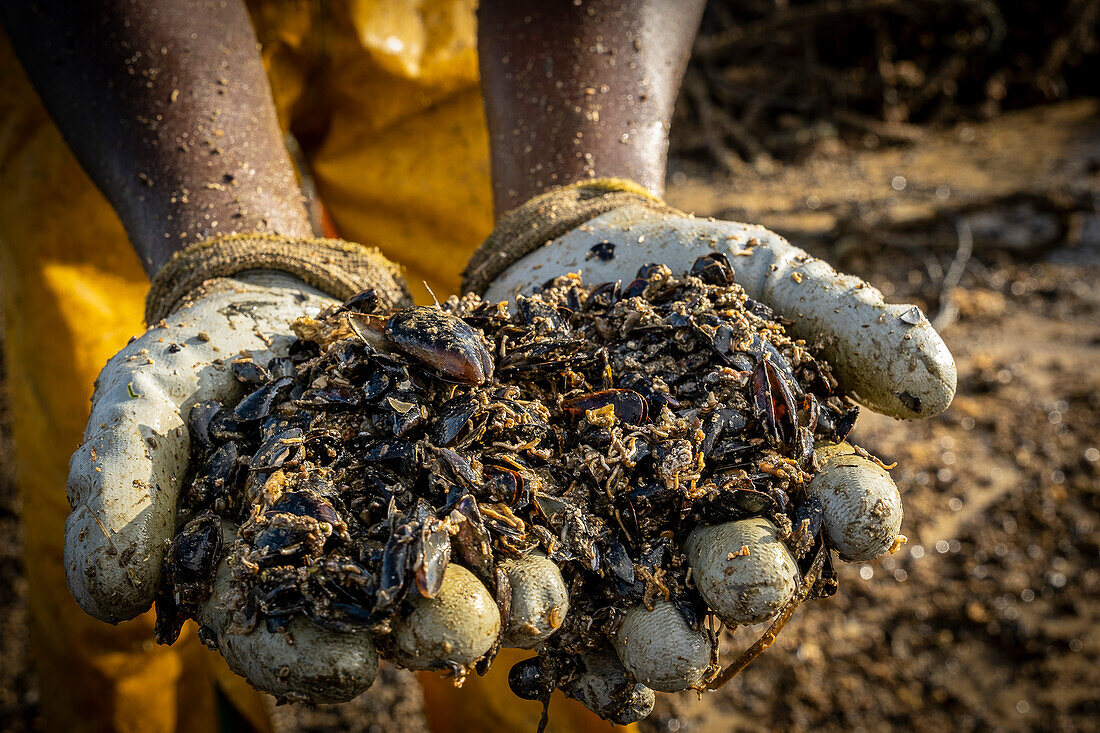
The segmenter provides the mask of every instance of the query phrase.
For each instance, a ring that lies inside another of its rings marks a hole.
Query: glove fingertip
[[[523,558],[508,560],[501,564],[511,587],[511,599],[507,625],[500,636],[504,647],[533,648],[560,628],[569,609],[568,590],[557,565],[542,553],[533,553]]]
[[[613,642],[618,657],[639,682],[657,691],[673,692],[701,686],[711,669],[711,650],[709,638],[703,630],[692,630],[673,602],[658,600],[651,611],[643,605],[634,606],[625,613],[618,633]]]
[[[65,524],[66,538],[64,550],[64,563],[67,583],[74,598],[82,610],[97,619],[114,624],[133,618],[147,610],[151,606],[159,574],[159,562],[152,568],[156,576],[143,581],[129,565],[131,553],[121,552],[114,546],[88,506],[81,503],[68,517]]]
[[[654,690],[634,680],[629,674],[613,649],[607,646],[585,653],[581,659],[585,671],[562,689],[565,694],[577,700],[599,716],[619,725],[626,725],[642,720],[651,713],[655,704]]]
[[[253,686],[280,699],[313,703],[342,703],[353,699],[371,686],[377,674],[378,662],[377,651],[368,631],[358,630],[342,633],[321,629],[304,617],[291,618],[284,631],[270,632],[262,624],[246,633],[235,633],[231,630],[232,612],[223,605],[231,595],[231,570],[224,559],[218,569],[212,596],[202,608],[199,620],[213,636],[222,655],[231,669],[247,679]]]

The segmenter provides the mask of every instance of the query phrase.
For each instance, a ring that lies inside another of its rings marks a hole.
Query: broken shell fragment
[[[394,623],[393,636],[399,661],[410,669],[418,670],[437,668],[448,665],[466,666],[476,661],[490,650],[500,630],[501,621],[499,611],[490,593],[469,570],[453,563],[447,566],[440,589],[432,599],[417,597],[410,614]]]
[[[865,562],[875,559],[888,551],[899,533],[903,516],[902,501],[897,487],[885,469],[876,462],[855,453],[849,444],[819,445],[816,450],[823,463],[822,468],[809,483],[807,490],[809,495],[818,497],[823,505],[825,530],[830,543],[844,561]]]
[[[612,648],[606,646],[583,655],[580,660],[585,670],[578,677],[563,688],[565,694],[576,699],[601,717],[619,725],[626,725],[641,720],[649,715],[655,705],[655,694],[653,690],[633,680]]]
[[[569,609],[568,592],[558,566],[539,551],[518,559],[509,559],[499,564],[507,577],[511,590],[509,622],[502,634],[502,645],[506,647],[532,648],[560,628]]]
[[[797,586],[798,569],[793,556],[778,536],[776,527],[764,517],[753,518],[698,528],[689,535],[685,549],[697,588],[705,601],[726,624],[734,625],[758,623],[776,614],[792,597]]]
[[[674,692],[703,685],[710,667],[711,645],[705,632],[691,629],[680,612],[672,602],[662,600],[655,603],[654,609],[650,611],[643,605],[635,606],[626,612],[618,633],[612,642],[625,668],[631,672],[639,682],[657,691]]]

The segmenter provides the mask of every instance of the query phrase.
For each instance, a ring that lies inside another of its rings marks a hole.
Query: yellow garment
[[[148,281],[114,213],[69,152],[0,33],[0,261],[16,471],[23,502],[32,641],[39,678],[41,709],[50,731],[211,731],[216,727],[215,682],[258,731],[270,728],[261,699],[198,642],[191,626],[171,648],[154,644],[151,613],[114,627],[84,616],[68,593],[63,570],[63,524],[69,510],[64,491],[69,457],[82,439],[94,378],[106,360],[142,329],[141,317]],[[282,123],[297,133],[322,198],[341,237],[379,245],[387,256],[405,266],[414,292],[423,302],[425,281],[441,299],[457,289],[464,261],[492,227],[487,140],[478,87],[473,2],[455,1],[350,0],[346,3],[254,3],[253,15]],[[436,675],[421,674],[433,730],[444,731],[486,727],[533,731],[542,710],[540,705],[517,700],[506,687],[507,669],[530,653],[505,650],[488,677],[472,679],[459,691]],[[574,703],[554,695],[551,731],[614,729]]]
[[[461,271],[470,253],[490,233],[493,222],[489,176],[488,141],[478,82],[475,14],[476,2],[456,0],[355,0],[323,6],[323,14],[312,4],[252,3],[253,21],[260,39],[280,119],[299,139],[318,190],[341,238],[379,245],[384,254],[403,265],[415,298],[430,303],[425,282],[440,299],[458,290]]]

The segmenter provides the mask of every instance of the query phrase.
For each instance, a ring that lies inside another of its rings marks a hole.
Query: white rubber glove
[[[66,522],[65,562],[69,587],[80,606],[90,615],[113,624],[134,617],[151,607],[160,582],[167,541],[176,534],[176,511],[190,455],[187,415],[194,402],[231,398],[240,389],[228,365],[234,356],[248,349],[259,363],[284,354],[293,338],[288,325],[301,314],[315,314],[334,300],[288,275],[271,272],[253,272],[217,282],[206,295],[133,340],[107,363],[97,380],[85,441],[71,459],[68,494],[73,511]],[[247,636],[228,634],[228,616],[221,605],[229,586],[228,570],[223,561],[213,595],[200,614],[232,668],[260,688],[278,696],[329,701],[350,699],[373,683],[378,661],[370,635],[326,633],[300,618],[290,625],[288,634],[271,634],[261,627]]]
[[[789,332],[821,350],[845,390],[867,408],[899,418],[924,418],[940,413],[951,403],[957,385],[954,359],[925,316],[915,306],[886,304],[878,290],[858,278],[841,274],[763,227],[681,215],[641,194],[628,182],[609,180],[575,186],[596,191],[564,202],[550,194],[519,208],[520,215],[493,235],[499,250],[479,252],[466,273],[470,286],[484,285],[486,300],[507,300],[532,291],[556,276],[579,271],[587,284],[633,281],[642,265],[661,262],[678,274],[687,272],[698,257],[717,251],[727,256],[744,290],[790,322]],[[758,623],[776,614],[793,596],[799,582],[797,564],[768,521],[760,518],[695,529],[685,547],[699,591],[710,607],[728,624]],[[824,503],[824,530],[843,560],[873,560],[893,545],[903,514],[899,492],[887,472],[846,445],[818,447],[822,467],[807,489]],[[710,672],[710,645],[703,630],[693,631],[672,604],[660,601],[651,613],[643,605],[628,610],[613,646],[635,680],[661,692],[703,686]],[[593,207],[602,190],[614,192],[620,203],[587,220],[573,221],[567,232],[553,217],[566,218]],[[595,693],[603,687],[596,685],[581,700],[605,717],[611,712]],[[528,243],[508,249],[509,234]],[[538,237],[543,230],[559,235]]]

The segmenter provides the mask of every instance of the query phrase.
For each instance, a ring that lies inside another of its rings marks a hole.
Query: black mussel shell
[[[208,428],[209,435],[212,440],[218,443],[241,440],[243,439],[247,430],[246,424],[236,418],[232,410],[224,409],[214,414],[209,423]]]
[[[646,421],[648,414],[648,408],[646,400],[638,393],[632,390],[624,389],[611,389],[598,392],[585,394],[563,400],[562,407],[565,412],[574,416],[584,416],[589,410],[598,410],[611,404],[616,419],[627,424],[640,425]]]
[[[605,567],[617,578],[628,585],[633,584],[635,577],[634,564],[625,545],[621,542],[614,538],[610,538],[604,546]]]
[[[553,683],[549,676],[542,668],[539,656],[521,661],[512,666],[509,672],[508,683],[511,690],[520,699],[536,701],[548,698],[554,688]]]
[[[270,471],[281,467],[287,464],[293,464],[301,451],[301,447],[303,432],[300,428],[294,427],[273,435],[262,443],[250,462],[250,471]]]
[[[842,412],[834,410],[826,405],[820,404],[816,429],[828,441],[838,443],[846,440],[854,427],[859,414],[859,407],[852,407]]]
[[[595,258],[603,262],[610,261],[614,258],[616,245],[612,242],[608,241],[602,241],[590,247],[585,259]]]
[[[521,294],[516,297],[516,306],[517,314],[524,324],[533,328],[536,332],[555,331],[562,328],[564,323],[556,308],[541,300],[525,296]]]
[[[342,304],[344,308],[361,313],[371,314],[376,313],[379,309],[380,304],[377,292],[373,288],[369,288],[350,297]]]
[[[450,561],[451,555],[451,542],[446,523],[434,518],[428,518],[422,523],[418,540],[413,568],[415,573],[415,581],[418,592],[425,598],[433,598],[439,591],[442,585],[444,573]]]
[[[190,521],[172,541],[168,553],[168,562],[174,582],[205,582],[210,581],[219,560],[222,543],[221,523],[219,518],[212,512],[207,511]]]
[[[306,390],[296,404],[300,407],[307,410],[340,411],[352,410],[359,406],[361,401],[360,395],[355,389],[345,386],[332,386],[328,387]]]
[[[386,369],[378,368],[373,371],[365,378],[360,389],[362,394],[362,399],[368,403],[375,403],[382,399],[393,387],[397,381]]]
[[[649,282],[646,279],[638,278],[628,284],[622,292],[622,297],[626,299],[643,296],[649,286]]]
[[[483,431],[488,415],[483,412],[479,420],[474,420],[481,407],[480,401],[473,397],[465,396],[458,396],[443,404],[436,413],[429,430],[434,444],[444,447],[466,444],[480,436],[479,428]]]
[[[799,531],[800,526],[805,522],[805,532],[808,536],[816,538],[820,532],[823,522],[823,504],[818,496],[810,496],[798,506],[795,509],[791,517],[792,525],[795,531]]]
[[[263,385],[241,400],[233,411],[233,415],[238,421],[249,422],[260,420],[267,416],[276,400],[293,386],[294,380],[289,377],[282,377]]]
[[[464,321],[435,307],[419,306],[398,311],[388,318],[385,324],[385,334],[395,347],[419,361],[421,365],[445,379],[464,384],[480,385],[492,377],[494,368],[493,361],[481,337]]]
[[[419,402],[419,396],[412,390],[394,390],[386,396],[381,405],[388,408],[389,423],[394,437],[402,437],[411,433],[424,419],[426,412]]]
[[[709,458],[721,437],[739,435],[747,426],[748,422],[747,417],[739,411],[733,408],[719,408],[704,419],[703,428],[705,437],[701,445],[701,449],[704,455]]]
[[[271,380],[271,375],[267,368],[257,363],[251,359],[236,359],[231,364],[232,371],[236,379],[242,383],[256,385],[261,385]]]
[[[691,274],[712,285],[721,286],[727,286],[734,283],[734,272],[726,255],[719,252],[713,252],[696,259],[691,268]]]
[[[286,491],[268,510],[268,514],[282,513],[313,518],[320,522],[325,522],[335,526],[343,523],[335,509],[330,502],[313,491]]]
[[[417,456],[417,444],[408,441],[395,439],[384,439],[372,442],[357,454],[361,459],[367,461],[409,460]]]
[[[271,360],[266,367],[271,374],[273,379],[277,380],[286,377],[295,377],[295,362],[293,358],[289,357],[280,357]]]
[[[222,403],[215,400],[206,400],[194,404],[188,414],[188,425],[191,436],[206,446],[210,446],[212,442],[212,437],[210,433],[210,424],[217,413],[223,409]]]
[[[601,309],[605,309],[609,308],[619,301],[621,297],[621,291],[622,285],[621,281],[614,281],[601,284],[593,289],[588,295],[584,305],[584,310]]]
[[[758,418],[765,426],[767,436],[773,445],[788,445],[794,440],[798,425],[796,419],[797,409],[792,385],[771,359],[766,357],[760,359],[754,369],[752,377],[753,404]]]
[[[190,498],[197,504],[204,505],[218,497],[223,497],[229,492],[235,475],[239,456],[239,449],[237,443],[231,441],[224,444],[216,450],[205,465],[202,475],[197,478],[196,484],[199,494]]]

